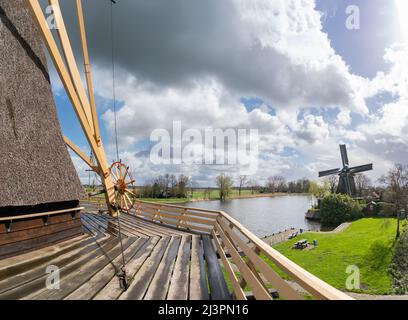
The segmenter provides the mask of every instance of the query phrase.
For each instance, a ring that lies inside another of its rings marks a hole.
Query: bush
[[[394,204],[390,203],[383,202],[379,202],[376,206],[376,214],[379,216],[389,217],[392,216],[396,216],[396,208]]]
[[[338,225],[344,222],[351,221],[358,219],[363,217],[362,206],[358,202],[347,195],[339,194],[329,194],[324,197],[321,201],[320,208],[320,215],[322,224],[327,225]]]
[[[408,228],[406,228],[397,242],[394,254],[389,270],[393,280],[393,284],[394,290],[396,294],[404,294],[408,293]]]

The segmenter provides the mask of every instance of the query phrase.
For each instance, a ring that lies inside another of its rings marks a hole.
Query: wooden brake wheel
[[[117,207],[120,211],[127,212],[131,210],[134,206],[134,201],[136,197],[135,192],[134,194],[135,187],[134,185],[135,181],[132,177],[127,166],[120,161],[112,164],[109,170],[114,184],[115,190],[115,199]]]

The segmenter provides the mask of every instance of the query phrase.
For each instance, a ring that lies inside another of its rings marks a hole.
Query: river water
[[[305,219],[305,214],[312,204],[313,200],[312,196],[296,195],[289,195],[287,196],[268,197],[262,198],[238,199],[223,201],[206,201],[190,202],[185,204],[186,206],[225,211],[240,222],[251,231],[259,237],[268,236],[281,231],[291,228],[301,228],[305,230],[311,230],[318,231],[320,228],[320,223],[309,221]]]

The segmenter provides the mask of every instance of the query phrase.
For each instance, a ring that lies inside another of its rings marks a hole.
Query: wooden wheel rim
[[[115,198],[116,204],[119,210],[124,212],[128,212],[134,208],[134,201],[135,195],[133,191],[134,189],[134,183],[135,181],[132,177],[128,167],[120,161],[113,163],[110,168],[109,171],[113,181],[115,189]]]

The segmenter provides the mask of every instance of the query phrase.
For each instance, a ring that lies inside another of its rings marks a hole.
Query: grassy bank
[[[349,265],[355,265],[359,267],[360,271],[361,290],[356,291],[374,294],[390,294],[392,289],[392,282],[388,272],[388,268],[392,259],[395,243],[396,223],[396,219],[388,218],[365,218],[354,222],[345,230],[336,234],[312,233],[305,233],[293,239],[275,246],[274,248],[305,269],[338,289],[346,290],[346,280],[349,275],[345,272]],[[309,250],[295,250],[291,248],[295,242],[304,238],[310,241],[317,240],[318,244],[316,248]]]

